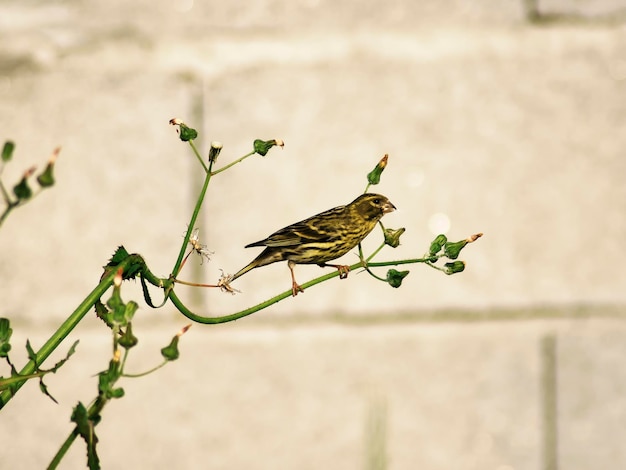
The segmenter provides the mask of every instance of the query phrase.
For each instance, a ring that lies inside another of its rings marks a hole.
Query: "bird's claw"
[[[318,265],[318,266],[323,267],[333,267],[337,269],[339,273],[339,278],[341,279],[345,279],[347,278],[350,271],[350,266],[348,265],[341,265],[335,264],[323,263]]]
[[[304,289],[298,284],[294,281],[292,284],[292,296],[295,297],[298,293],[299,292],[304,292]]]
[[[346,265],[338,265],[336,267],[339,272],[339,278],[341,279],[345,279],[347,278],[350,271],[350,266]]]

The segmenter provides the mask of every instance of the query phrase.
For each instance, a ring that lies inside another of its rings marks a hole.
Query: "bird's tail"
[[[236,273],[231,277],[229,282],[232,281],[245,274],[249,271],[253,269],[259,265],[255,262],[258,261],[255,259],[243,268]]]
[[[253,269],[259,267],[279,261],[281,261],[285,259],[283,250],[278,250],[268,247],[266,247],[255,259],[243,268],[233,275],[229,280],[232,281],[240,277],[248,272]]]

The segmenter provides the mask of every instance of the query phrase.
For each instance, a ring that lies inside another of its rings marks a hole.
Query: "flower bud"
[[[395,229],[385,228],[384,231],[384,239],[385,243],[393,248],[399,247],[400,243],[400,236],[404,233],[406,229],[404,228]]]
[[[29,199],[32,195],[32,191],[29,185],[27,179],[35,172],[35,167],[32,167],[24,173],[23,177],[17,185],[13,187],[13,192],[16,197],[20,200],[25,200]]]
[[[467,244],[472,242],[481,237],[483,233],[479,233],[471,236],[463,240],[456,242],[446,242],[445,246],[444,251],[445,256],[452,260],[457,259],[461,251]]]
[[[60,147],[57,147],[53,152],[44,171],[37,178],[39,185],[43,188],[49,187],[53,186],[55,182],[53,172],[55,163],[57,159],[60,152]]]
[[[124,333],[120,338],[118,342],[124,349],[129,349],[135,346],[138,342],[138,338],[132,334],[132,323],[129,322]]]
[[[124,389],[121,387],[117,387],[119,388],[114,388],[110,390],[107,394],[108,398],[110,398],[114,399],[123,397],[125,393]]]
[[[185,125],[186,124],[181,123],[179,127],[180,131],[180,139],[185,142],[196,139],[198,134],[196,130]]]
[[[182,141],[188,141],[193,140],[197,138],[197,131],[194,129],[187,126],[183,121],[178,118],[174,118],[169,121],[169,124],[179,127],[179,136]]]
[[[447,263],[444,265],[445,273],[449,275],[462,272],[465,268],[465,262],[463,261],[453,261],[455,262]]]
[[[394,269],[390,269],[387,273],[387,281],[391,287],[397,288],[401,286],[403,280],[409,273],[409,271],[398,271]]]
[[[376,166],[367,176],[368,183],[372,185],[377,185],[380,181],[381,175],[387,165],[388,159],[388,154],[385,154],[383,158],[380,160]]]
[[[179,358],[180,353],[178,349],[179,335],[175,335],[172,339],[169,345],[161,349],[161,353],[164,358],[168,361],[173,361]]]
[[[223,147],[222,143],[216,141],[212,141],[214,142],[211,142],[211,147],[209,152],[209,156],[208,158],[210,162],[215,162]]]
[[[3,162],[7,162],[11,160],[12,156],[15,146],[14,142],[10,141],[6,141],[3,147],[1,155],[1,161]]]
[[[446,243],[444,249],[444,253],[446,257],[453,260],[457,259],[461,251],[467,244],[467,240],[462,240],[457,242],[450,242]]]
[[[169,345],[161,349],[161,353],[164,358],[168,361],[172,361],[178,359],[179,357],[178,343],[181,336],[186,333],[191,326],[190,324],[183,327],[172,339]]]
[[[265,156],[272,147],[277,146],[283,147],[284,143],[281,139],[277,139],[265,141],[258,139],[256,139],[253,144],[254,150],[257,153],[262,156]]]
[[[431,242],[429,250],[429,254],[432,256],[436,255],[442,248],[447,242],[447,238],[444,234],[440,234]]]

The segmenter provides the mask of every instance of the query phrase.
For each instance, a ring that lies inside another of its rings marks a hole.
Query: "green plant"
[[[124,302],[121,296],[121,289],[124,280],[139,278],[145,301],[151,308],[163,307],[169,301],[181,313],[192,321],[203,324],[215,324],[233,321],[262,310],[291,296],[292,290],[288,289],[261,303],[231,314],[217,317],[195,313],[178,297],[176,290],[178,284],[217,289],[231,293],[237,292],[230,284],[231,277],[225,274],[214,284],[198,284],[181,279],[180,274],[190,256],[195,252],[201,260],[208,259],[209,253],[205,245],[201,243],[198,231],[195,227],[212,178],[254,155],[266,156],[273,147],[284,145],[280,140],[255,140],[250,152],[219,168],[215,167],[223,145],[212,142],[207,161],[202,158],[194,143],[198,133],[176,118],[169,122],[177,128],[181,141],[187,142],[204,171],[204,182],[191,215],[180,249],[169,276],[162,278],[153,274],[142,256],[130,253],[120,245],[106,265],[99,283],[42,346],[36,353],[27,343],[29,360],[19,372],[8,359],[11,331],[8,320],[0,320],[0,357],[5,357],[11,367],[11,378],[0,378],[0,408],[4,407],[29,378],[39,378],[42,390],[49,395],[42,381],[45,374],[56,371],[75,350],[76,342],[70,349],[66,358],[50,369],[43,370],[41,366],[92,308],[111,331],[113,346],[113,353],[107,368],[98,374],[98,392],[96,398],[87,406],[79,402],[71,415],[75,427],[52,460],[50,468],[55,468],[78,436],[86,441],[89,469],[100,468],[97,447],[98,438],[95,429],[101,420],[104,407],[112,400],[124,396],[124,390],[119,384],[120,379],[146,375],[179,357],[178,342],[188,326],[175,335],[167,346],[161,350],[162,362],[155,367],[140,374],[130,375],[125,369],[129,353],[138,341],[133,331],[132,321],[138,306],[134,301]],[[391,267],[411,264],[424,263],[447,274],[463,272],[465,264],[457,259],[462,249],[483,234],[477,234],[456,242],[450,242],[444,234],[436,237],[422,257],[397,260],[374,261],[385,247],[396,248],[405,229],[386,228],[379,221],[382,237],[380,245],[367,256],[363,253],[362,246],[358,245],[359,261],[349,266],[350,272],[362,268],[376,279],[398,289],[410,271],[399,271]],[[389,161],[386,154],[368,174],[365,192],[372,186],[380,183],[381,176]],[[305,289],[345,274],[345,270],[337,270],[320,276],[302,284],[300,288]],[[2,186],[6,204],[15,208],[27,199],[25,190],[14,191],[18,202],[9,198]],[[159,301],[154,301],[149,286],[160,291]],[[376,274],[375,269],[388,267],[385,277]],[[48,181],[44,175],[42,188],[52,179],[52,161]],[[112,292],[106,301],[101,300],[110,288]]]
[[[54,166],[60,152],[60,147],[55,149],[49,159],[44,171],[37,176],[38,190],[32,191],[29,181],[36,171],[36,167],[32,167],[27,169],[18,183],[13,186],[12,195],[7,190],[1,178],[5,165],[12,160],[15,147],[15,144],[11,141],[6,141],[1,152],[0,165],[0,191],[6,207],[0,216],[0,227],[10,213],[15,209],[22,206],[30,201],[43,190],[51,187],[55,184],[54,173]]]

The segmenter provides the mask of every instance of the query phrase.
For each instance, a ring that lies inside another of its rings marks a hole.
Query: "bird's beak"
[[[383,214],[385,214],[393,211],[397,209],[396,208],[390,201],[387,201],[383,206]]]

